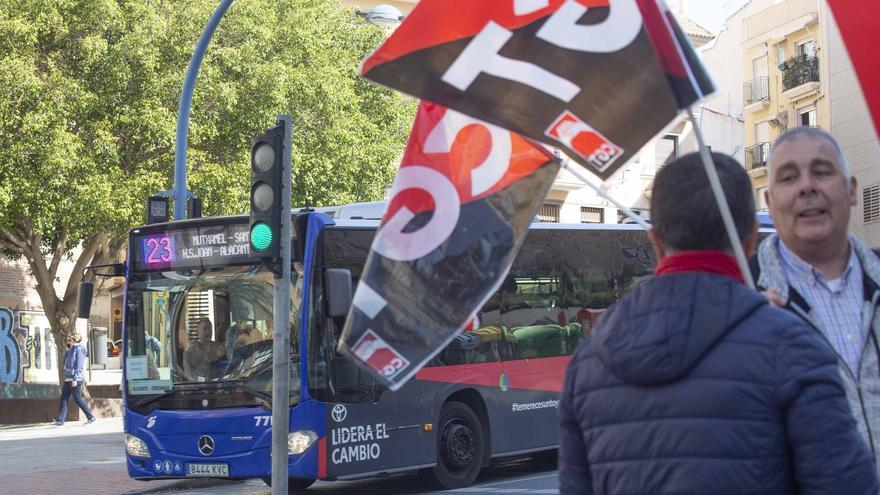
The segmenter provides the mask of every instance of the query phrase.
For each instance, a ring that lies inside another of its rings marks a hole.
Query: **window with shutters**
[[[541,207],[538,213],[538,218],[541,223],[558,223],[560,219],[561,204],[557,202],[546,202]]]
[[[588,223],[599,224],[604,223],[604,209],[597,207],[581,207],[581,223]]]
[[[880,219],[880,184],[864,188],[863,193],[863,207],[864,221],[867,222],[875,221]]]
[[[618,210],[618,223],[629,223],[634,221],[629,218],[622,210]],[[631,209],[636,215],[643,216],[643,211],[636,209]]]

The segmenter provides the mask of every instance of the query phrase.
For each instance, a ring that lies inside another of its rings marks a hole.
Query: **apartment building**
[[[742,33],[743,105],[745,148],[744,164],[752,178],[757,209],[766,211],[764,193],[767,187],[767,163],[770,146],[777,136],[786,130],[798,126],[813,126],[827,130],[837,139],[847,159],[851,172],[859,184],[858,201],[850,220],[850,232],[875,248],[880,247],[880,145],[864,97],[833,16],[824,0],[753,0],[747,4],[752,13],[738,22]]]
[[[785,0],[775,2],[766,8],[742,20],[744,77],[743,92],[745,136],[744,165],[752,179],[757,209],[766,211],[764,193],[767,187],[767,162],[771,143],[781,133],[794,126],[810,126],[830,129],[830,100],[828,94],[828,56],[827,43],[819,22],[819,0]]]

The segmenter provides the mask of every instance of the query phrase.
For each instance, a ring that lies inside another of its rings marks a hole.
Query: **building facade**
[[[819,0],[753,0],[746,5],[750,14],[737,21],[742,33],[743,108],[745,147],[744,164],[752,179],[756,203],[759,210],[766,211],[767,163],[771,143],[785,130],[799,126],[819,127],[828,131],[837,139],[849,164],[850,171],[859,185],[858,204],[853,210],[850,221],[850,232],[874,248],[880,247],[880,146],[864,97],[838,29],[826,2]]]
[[[24,260],[13,261],[0,255],[0,383],[17,383],[21,384],[40,383],[54,384],[58,382],[57,346],[51,333],[49,321],[42,308],[42,304],[35,288],[37,281],[30,273],[30,268]],[[85,344],[89,345],[89,338],[94,328],[112,327],[109,292],[99,291],[93,303],[90,321],[77,320],[76,328],[83,335]],[[72,259],[62,261],[59,266],[54,287],[57,294],[63,294],[76,260],[75,254]],[[121,321],[121,311],[118,316]]]
[[[713,150],[731,155],[741,163],[745,161],[745,141],[744,94],[745,69],[743,48],[743,20],[773,5],[775,0],[752,0],[730,14],[717,36],[701,49],[701,58],[716,87],[716,91],[703,101],[701,115],[701,128],[706,142]]]
[[[779,134],[794,126],[810,126],[830,129],[829,68],[827,42],[819,23],[819,0],[785,0],[776,2],[742,20],[744,77],[743,92],[745,130],[745,148],[744,165],[752,179],[756,204],[759,210],[766,211],[765,193],[767,186],[767,162],[771,144]]]

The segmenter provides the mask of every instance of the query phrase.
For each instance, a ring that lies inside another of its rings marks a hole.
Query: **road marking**
[[[485,487],[489,487],[498,485],[502,485],[511,483],[515,483],[523,481],[528,481],[546,478],[554,477],[558,476],[558,473],[549,474],[525,478],[519,478],[511,480],[491,483],[479,486]]]
[[[455,492],[476,493],[503,493],[505,492],[499,489],[488,488],[488,489],[480,487],[468,487],[466,488],[462,488],[451,491]]]
[[[514,489],[508,488],[504,489],[500,488],[489,488],[476,486],[474,487],[470,487],[451,490],[451,492],[466,493],[495,494],[510,494],[514,493],[528,495],[537,495],[541,494],[554,495],[560,494],[558,489]]]
[[[86,463],[91,464],[125,464],[126,462],[124,458],[120,459],[113,459],[91,460],[87,460]]]

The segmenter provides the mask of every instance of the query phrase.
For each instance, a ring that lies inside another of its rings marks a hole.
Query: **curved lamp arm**
[[[188,196],[186,166],[188,138],[188,126],[190,118],[191,105],[196,79],[207,47],[220,21],[234,0],[221,0],[200,37],[190,61],[185,77],[179,106],[176,132],[175,155],[174,163],[175,167],[173,192],[174,200],[174,220],[184,220],[186,209],[186,200]]]

